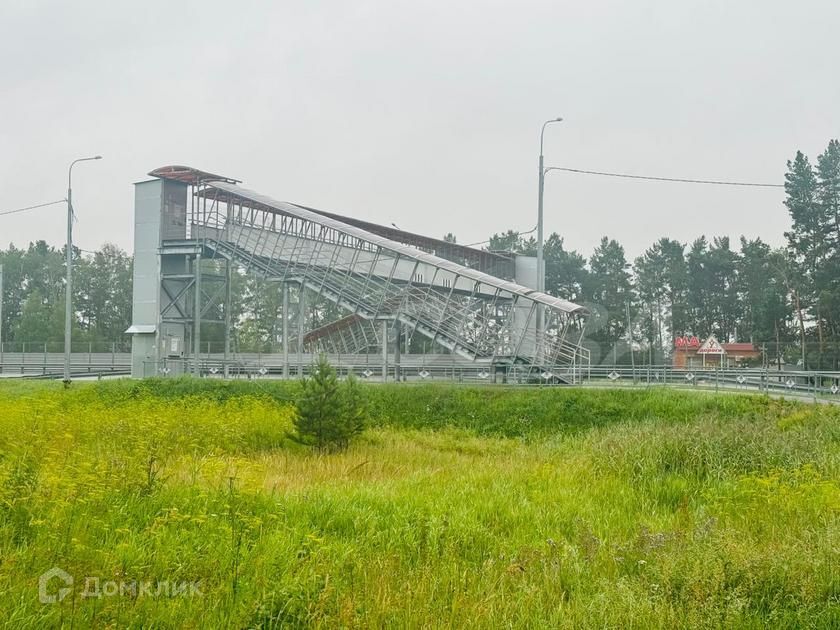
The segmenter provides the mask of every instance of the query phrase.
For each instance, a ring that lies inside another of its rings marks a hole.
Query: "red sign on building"
[[[675,338],[675,348],[699,348],[701,344],[699,340],[696,336],[683,336]]]

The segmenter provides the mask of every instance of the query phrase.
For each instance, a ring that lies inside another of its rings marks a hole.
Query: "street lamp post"
[[[544,183],[545,175],[543,150],[545,129],[550,124],[563,121],[562,117],[557,117],[543,123],[541,130],[540,137],[539,172],[538,189],[538,211],[537,234],[537,290],[543,294],[545,291],[544,252],[543,202],[544,196]],[[537,330],[538,338],[543,328],[543,310],[538,304],[537,313]]]
[[[72,230],[73,218],[72,193],[72,168],[78,162],[102,159],[100,155],[90,157],[80,158],[71,162],[68,171],[67,216],[66,266],[65,324],[64,345],[64,368],[63,379],[65,384],[69,384],[71,380],[71,344],[73,311],[72,302]]]

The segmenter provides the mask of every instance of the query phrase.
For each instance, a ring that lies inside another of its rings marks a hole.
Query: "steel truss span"
[[[519,367],[570,382],[589,365],[589,353],[581,344],[587,311],[582,307],[513,282],[513,265],[507,257],[459,246],[445,248],[443,242],[414,235],[277,200],[239,186],[237,181],[182,167],[165,167],[149,174],[164,179],[175,179],[191,187],[186,212],[187,240],[198,244],[207,255],[218,257],[274,282],[303,289],[310,303],[327,300],[342,311],[332,321],[306,333],[303,339],[306,352],[374,353],[391,339],[404,339],[407,349],[416,335],[431,347],[442,348],[470,362]],[[162,242],[162,249],[183,247],[184,242]],[[543,311],[543,329],[538,329],[539,311]]]

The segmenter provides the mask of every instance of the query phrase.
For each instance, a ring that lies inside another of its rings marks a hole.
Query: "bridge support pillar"
[[[201,262],[202,258],[199,252],[194,259],[194,310],[193,315],[194,319],[193,344],[194,376],[200,377],[200,345],[201,323],[201,313],[202,307],[201,294],[202,290],[201,283]]]
[[[282,295],[282,336],[283,358],[283,375],[284,379],[288,379],[289,375],[289,332],[288,328],[289,312],[289,292],[288,283],[283,282],[281,287]]]
[[[387,383],[388,375],[388,321],[384,319],[381,323],[382,329],[381,328],[382,362],[382,381]]]
[[[399,382],[401,378],[401,329],[402,329],[400,320],[395,320],[394,327],[394,338],[395,342],[394,347],[394,363],[395,381]]]
[[[302,376],[303,372],[303,357],[304,339],[306,331],[306,298],[304,286],[302,282],[299,287],[298,300],[299,304],[298,315],[298,353],[297,361],[298,365],[297,370],[298,377]]]
[[[230,336],[232,323],[231,318],[232,292],[232,266],[231,261],[225,259],[225,291],[224,314],[224,361],[223,372],[225,380],[229,378],[230,342]]]

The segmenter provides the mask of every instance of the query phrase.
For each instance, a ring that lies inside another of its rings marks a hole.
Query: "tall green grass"
[[[830,627],[840,625],[840,416],[833,406],[811,406],[756,397],[648,391],[533,390],[431,386],[367,387],[375,426],[345,454],[316,455],[287,440],[297,384],[167,380],[103,383],[64,391],[54,387],[0,387],[0,606],[9,627],[382,627]],[[81,598],[84,575],[106,580],[201,580],[202,596]],[[38,602],[37,577],[54,565],[76,575],[75,592],[56,605]]]
[[[760,417],[795,404],[757,395],[716,396],[709,394],[678,393],[662,388],[631,390],[591,390],[574,388],[469,387],[438,384],[417,385],[374,385],[366,388],[372,422],[378,426],[425,429],[452,427],[467,429],[482,435],[509,437],[578,432],[611,424],[657,418],[674,422],[681,422],[711,413],[724,420],[743,416]],[[264,380],[258,381],[170,378],[139,381],[126,380],[103,382],[89,388],[90,395],[117,403],[138,398],[179,399],[190,396],[222,402],[232,398],[261,397],[281,403],[294,403],[300,394],[300,382]]]

